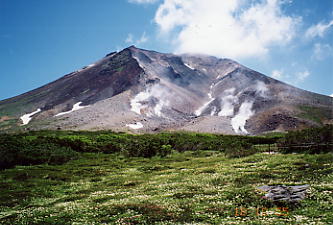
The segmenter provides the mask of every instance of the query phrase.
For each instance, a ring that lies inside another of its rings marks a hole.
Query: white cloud
[[[133,36],[130,32],[130,35],[129,33],[126,39],[125,38],[125,43],[133,43],[134,41],[133,40]]]
[[[272,78],[280,80],[281,79],[285,77],[285,74],[284,76],[283,71],[279,70],[273,70],[271,74],[271,76]]]
[[[333,97],[333,93],[330,95],[328,96]]]
[[[201,53],[223,57],[237,58],[257,56],[262,56],[268,53],[270,48],[275,45],[282,45],[287,43],[294,37],[299,18],[295,18],[284,15],[281,9],[282,1],[276,0],[263,0],[258,3],[248,6],[244,0],[230,0],[226,1],[216,0],[164,0],[163,4],[160,5],[155,16],[155,21],[163,34],[169,35],[174,38],[171,42],[175,45],[175,51],[178,53],[190,52]]]
[[[296,74],[296,78],[298,82],[302,82],[303,81],[308,77],[309,77],[310,73],[308,70],[305,70],[301,72],[297,72]]]
[[[312,57],[317,60],[322,60],[332,55],[333,50],[331,46],[329,44],[325,44],[317,43],[314,46],[313,51],[313,55]]]
[[[299,72],[297,72],[285,73],[283,69],[279,70],[273,70],[271,74],[271,77],[278,80],[287,82],[296,85],[305,80],[310,76],[310,72],[306,69],[304,69]]]
[[[157,0],[129,0],[127,1],[131,3],[144,4],[149,4],[157,2]]]
[[[140,44],[144,43],[148,41],[148,37],[146,36],[146,32],[145,32],[141,35],[140,40],[139,38],[136,42],[136,44]]]
[[[331,20],[331,21],[325,24],[326,23],[321,22],[308,28],[305,34],[306,37],[309,38],[313,38],[317,36],[322,37],[323,37],[329,28],[333,26],[333,20]]]
[[[146,32],[143,32],[143,33],[139,39],[135,40],[133,34],[129,33],[126,39],[125,38],[125,43],[130,44],[139,45],[147,42],[148,40],[148,36],[147,38]]]

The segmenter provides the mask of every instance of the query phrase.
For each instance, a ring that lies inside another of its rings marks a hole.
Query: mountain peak
[[[17,129],[82,129],[86,130],[109,129],[116,131],[123,131],[150,132],[162,130],[182,130],[203,132],[237,134],[254,134],[272,131],[281,131],[319,125],[332,120],[331,98],[301,90],[268,77],[245,67],[230,59],[221,59],[211,56],[192,54],[165,54],[154,51],[140,49],[132,45],[119,52],[112,52],[96,63],[69,74],[39,88],[13,98],[0,101],[0,130]],[[310,116],[310,112],[319,112],[322,117]],[[316,118],[312,120],[307,118]]]
[[[132,45],[126,48],[127,49],[139,49],[134,45]]]

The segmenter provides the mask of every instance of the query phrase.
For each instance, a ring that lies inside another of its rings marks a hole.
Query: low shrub
[[[253,146],[255,144],[268,144],[277,142],[276,137],[261,137],[239,136],[222,135],[198,133],[185,132],[150,134],[136,135],[106,131],[88,132],[90,131],[31,131],[29,132],[9,135],[5,134],[0,135],[0,168],[6,168],[18,165],[29,165],[42,163],[57,164],[63,163],[71,159],[76,158],[79,152],[121,153],[129,157],[144,157],[149,158],[155,156],[165,157],[173,151],[183,152],[186,151],[199,151],[204,150],[225,152],[228,157],[243,157],[257,152]]]
[[[223,145],[226,156],[230,158],[238,158],[248,156],[256,153],[258,151],[252,146],[254,145],[246,141],[242,140],[232,139],[228,139],[230,140],[226,140]]]
[[[333,152],[333,125],[327,125],[322,127],[316,128],[312,128],[296,131],[289,131],[285,136],[285,137],[278,142],[278,147],[281,152],[286,153],[290,153],[294,152],[298,153],[302,152],[303,153],[308,153],[312,154]]]
[[[157,155],[158,156],[165,156],[171,153],[171,146],[165,145],[165,144],[162,139],[161,139],[156,136],[145,134],[147,135],[133,136],[131,140],[126,143],[124,147],[124,151],[123,151],[127,156],[132,157],[144,157],[149,158]]]
[[[62,164],[70,160],[78,157],[78,153],[67,147],[61,146],[55,143],[49,142],[44,139],[40,138],[29,140],[18,136],[2,135],[0,138],[0,169],[4,169],[13,167],[17,165],[32,165],[45,163],[52,164]]]

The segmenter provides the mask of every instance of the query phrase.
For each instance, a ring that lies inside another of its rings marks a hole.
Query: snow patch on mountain
[[[21,119],[23,123],[22,125],[27,125],[31,120],[33,115],[37,114],[37,113],[41,112],[41,109],[40,108],[35,111],[27,114],[25,114],[19,118]]]
[[[83,102],[79,102],[75,104],[74,104],[72,109],[69,111],[59,113],[54,116],[57,116],[55,117],[60,116],[71,113],[71,112],[79,110],[84,108],[88,106],[81,106],[79,105]]]
[[[137,122],[133,124],[126,124],[126,126],[132,129],[140,129],[144,127],[142,123],[141,122]]]
[[[97,64],[90,64],[90,65],[82,67],[82,68],[74,72],[75,73],[77,73],[92,67],[96,65]]]
[[[186,63],[184,63],[184,65],[192,70],[195,70],[195,68],[194,68],[188,64]]]

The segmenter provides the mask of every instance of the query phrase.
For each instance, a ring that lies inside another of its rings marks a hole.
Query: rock
[[[275,202],[285,201],[286,202],[294,203],[298,202],[302,200],[306,197],[306,192],[309,187],[309,185],[289,186],[284,185],[270,186],[265,185],[257,188],[263,191],[267,192],[264,197]]]

